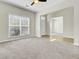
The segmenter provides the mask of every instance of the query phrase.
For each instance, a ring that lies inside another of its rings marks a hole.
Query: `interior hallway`
[[[11,42],[5,43],[0,44],[0,59],[79,59],[79,47],[75,46],[71,44],[68,44],[58,40],[52,41],[51,41],[47,38],[30,38],[28,39],[24,39]]]

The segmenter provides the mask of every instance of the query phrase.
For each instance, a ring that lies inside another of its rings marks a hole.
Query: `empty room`
[[[79,28],[78,24],[79,26],[79,0],[0,0],[0,59],[79,59]]]

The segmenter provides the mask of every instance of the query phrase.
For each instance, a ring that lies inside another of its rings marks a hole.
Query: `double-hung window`
[[[21,16],[13,15],[9,15],[9,24],[8,35],[9,37],[16,36],[22,36],[30,34],[30,18],[26,16]]]

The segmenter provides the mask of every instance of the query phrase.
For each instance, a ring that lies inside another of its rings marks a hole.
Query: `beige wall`
[[[73,30],[74,28],[73,27],[74,23],[73,25],[74,15],[74,8],[73,7],[69,7],[55,12],[50,12],[52,13],[47,14],[47,20],[46,21],[48,22],[45,23],[46,27],[46,32],[44,33],[48,33],[46,34],[50,35],[50,26],[51,18],[53,18],[63,16],[63,34],[61,35],[64,35],[66,37],[73,38]],[[41,33],[43,29],[41,28],[45,28],[41,25],[40,27],[41,31]],[[40,21],[40,23],[41,23],[41,22]]]
[[[73,37],[73,25],[74,13],[74,8],[72,7],[68,7],[70,8],[66,8],[56,12],[52,13],[51,16],[52,18],[56,17],[63,16],[63,33],[64,31],[63,35],[69,37]]]
[[[39,20],[39,23],[40,23],[40,20],[38,18],[40,18],[40,15],[44,15],[52,12],[58,11],[65,8],[72,7],[74,8],[74,22],[73,22],[73,27],[75,28],[73,30],[74,30],[74,34],[73,34],[74,35],[74,44],[79,46],[79,26],[78,26],[79,25],[79,0],[65,0],[65,1],[59,4],[57,4],[56,5],[51,7],[52,7],[38,13],[38,17],[37,17],[37,20]],[[39,30],[37,28],[40,27],[40,24],[37,24],[38,27],[36,27],[37,32],[36,33],[38,33],[40,37],[40,28],[39,28]],[[37,34],[36,35],[37,35]]]
[[[37,20],[36,23],[39,21],[39,24],[37,24],[38,27],[36,27],[36,35],[41,36],[40,31],[41,28],[40,23],[40,19],[39,19],[41,15],[43,15],[55,12],[63,9],[68,7],[72,7],[73,3],[72,4],[72,0],[66,0],[62,2],[53,6],[46,9],[37,13],[37,17],[38,16],[36,20]],[[48,16],[47,18],[49,18]],[[37,28],[39,27],[39,29]],[[48,32],[49,32],[49,31],[48,30]],[[38,33],[38,34],[37,35],[37,33]]]
[[[79,46],[79,0],[73,0],[74,12],[74,35],[75,41],[74,39],[74,44]]]
[[[32,11],[25,10],[21,8],[18,8],[15,6],[4,3],[0,2],[0,41],[4,40],[8,40],[8,15],[11,14],[15,14],[21,16],[28,16],[32,19],[29,21],[31,21],[30,25],[30,29],[31,35],[34,35],[35,33],[35,13],[31,12]]]

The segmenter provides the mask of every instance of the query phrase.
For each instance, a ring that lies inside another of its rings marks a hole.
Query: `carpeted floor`
[[[74,46],[70,44],[67,44],[63,42],[59,41],[50,41],[49,39],[43,38],[31,38],[27,39],[19,40],[15,41],[6,43],[0,44],[0,59],[79,59],[79,47]]]

